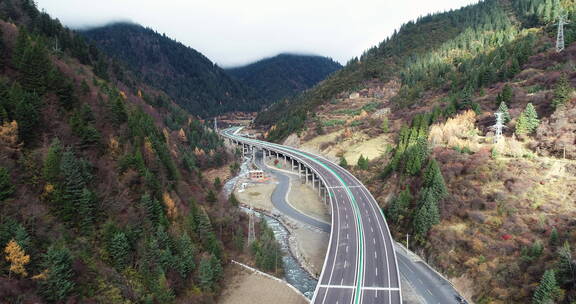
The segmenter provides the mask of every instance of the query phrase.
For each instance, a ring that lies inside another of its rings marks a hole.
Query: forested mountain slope
[[[576,205],[576,49],[575,25],[566,25],[566,50],[556,53],[556,33],[554,1],[525,0],[507,1],[491,0],[450,12],[425,17],[405,25],[394,35],[312,89],[288,102],[277,103],[259,115],[257,121],[265,126],[264,136],[325,155],[347,167],[367,185],[382,208],[395,239],[405,241],[408,234],[409,247],[450,278],[460,292],[476,303],[556,303],[571,304],[576,301],[576,235],[575,231]],[[560,1],[563,10],[575,20],[575,1]],[[496,112],[502,113],[502,137],[496,136]]]
[[[455,97],[466,88],[476,92],[481,88],[509,78],[519,72],[525,60],[537,50],[533,48],[534,42],[541,36],[555,37],[555,21],[558,13],[553,0],[487,0],[457,10],[425,16],[402,25],[399,30],[376,46],[366,51],[360,56],[349,61],[345,67],[312,89],[288,101],[279,102],[260,113],[255,122],[263,126],[275,126],[268,139],[278,140],[304,128],[304,124],[319,105],[325,104],[337,97],[367,88],[375,83],[383,84],[392,79],[400,79],[401,86],[396,105],[405,106],[425,101],[425,91],[430,90],[450,91]],[[562,0],[562,4],[568,11],[570,18],[574,19],[574,0]],[[566,27],[566,39],[568,44],[576,38],[574,25]],[[290,107],[285,106],[290,101]]]
[[[270,58],[263,59],[259,61],[245,66],[227,69],[227,72],[237,78],[243,83],[258,92],[259,96],[264,99],[269,103],[295,95],[305,90],[310,88],[323,80],[332,73],[340,69],[343,66],[329,58],[319,56],[288,54],[281,54]]]
[[[0,261],[0,303],[213,303],[221,287],[222,268],[229,256],[242,249],[244,225],[239,209],[217,198],[219,183],[213,185],[201,177],[205,169],[226,164],[230,158],[217,135],[179,107],[163,92],[138,81],[136,77],[86,42],[78,34],[63,27],[44,12],[39,12],[31,0],[5,0],[0,3],[0,246],[3,255]]]
[[[147,84],[163,90],[180,106],[194,115],[205,117],[232,111],[257,111],[260,107],[260,101],[255,97],[256,95],[199,52],[153,30],[136,24],[126,23],[117,23],[84,31],[80,32],[105,52],[119,61],[124,63],[142,79]]]

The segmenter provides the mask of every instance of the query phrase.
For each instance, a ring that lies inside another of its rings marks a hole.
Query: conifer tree
[[[214,187],[216,190],[220,190],[222,188],[222,184],[220,178],[218,177],[216,177],[214,181]]]
[[[498,111],[499,112],[503,114],[502,117],[504,121],[504,123],[508,123],[511,119],[511,118],[508,107],[505,102],[502,101],[499,106]]]
[[[46,181],[50,183],[55,183],[60,175],[60,168],[62,152],[62,147],[60,142],[58,138],[54,138],[48,150],[46,157],[44,161],[43,172],[43,176]]]
[[[6,168],[0,167],[0,203],[7,199],[11,197],[15,189],[11,181],[10,173],[9,172]]]
[[[204,256],[201,260],[199,267],[198,273],[198,277],[199,283],[203,290],[207,291],[211,290],[211,289],[213,282],[214,276],[212,267],[211,258],[207,256]]]
[[[235,195],[233,194],[235,193],[232,193],[229,198],[229,202],[231,205],[236,207],[239,206],[239,202]]]
[[[440,222],[440,217],[437,202],[432,191],[427,188],[423,188],[420,195],[419,208],[416,212],[413,225],[415,233],[420,237],[424,237],[432,227]]]
[[[47,270],[47,275],[46,279],[40,281],[42,295],[49,301],[54,302],[60,302],[66,299],[74,289],[75,285],[72,279],[74,275],[72,267],[72,257],[68,249],[51,246],[43,257],[42,267]]]
[[[555,274],[554,270],[546,270],[542,277],[541,281],[534,294],[532,302],[534,304],[544,304],[553,303],[559,292],[559,288],[556,281]]]
[[[341,167],[346,169],[348,166],[348,164],[346,158],[343,156],[341,156],[339,164]]]
[[[428,151],[427,140],[425,137],[420,137],[415,144],[409,147],[406,151],[405,155],[404,172],[411,175],[415,176],[419,174],[421,170],[423,164],[425,160],[428,155]]]
[[[559,235],[557,230],[554,226],[550,234],[550,244],[551,246],[555,246],[558,245],[559,239]]]
[[[361,154],[357,162],[357,166],[362,170],[368,170],[369,166],[369,163],[368,158],[367,158],[362,155]]]
[[[387,217],[391,220],[396,223],[400,222],[406,214],[411,200],[412,200],[412,196],[408,187],[400,192],[397,197],[393,199],[386,213]]]
[[[83,188],[82,193],[78,200],[78,204],[77,209],[79,217],[79,225],[82,231],[85,233],[89,232],[93,226],[95,214],[95,199],[94,195],[91,191],[86,188]]]
[[[207,195],[206,200],[207,202],[214,203],[218,200],[217,199],[215,192],[211,189],[210,189]]]
[[[82,170],[83,169],[80,163],[76,158],[72,150],[68,149],[62,155],[60,170],[63,176],[63,186],[62,184],[63,196],[62,205],[59,210],[64,220],[71,222],[75,217],[77,209],[81,204],[81,201],[84,189],[86,186]]]
[[[109,253],[111,258],[112,264],[115,268],[119,270],[123,270],[127,266],[128,262],[129,253],[130,249],[127,237],[123,232],[116,232],[109,241],[108,248]]]
[[[570,99],[573,89],[570,84],[566,75],[567,74],[562,74],[562,75],[559,79],[554,89],[554,97],[552,101],[552,105],[556,108],[557,108],[563,105],[570,100]]]
[[[176,260],[178,264],[177,266],[177,270],[181,277],[185,278],[194,270],[195,266],[195,260],[196,250],[193,243],[188,234],[184,233],[177,239],[177,244],[178,256]]]
[[[142,197],[141,199],[141,203],[145,209],[147,214],[149,218],[154,224],[159,224],[160,220],[164,215],[163,208],[159,201],[153,197],[148,193],[145,193]]]
[[[446,187],[445,182],[440,169],[436,160],[432,158],[429,162],[425,172],[424,173],[424,180],[423,187],[429,188],[432,192],[436,201],[440,201],[448,195],[448,191]]]
[[[558,251],[558,262],[557,266],[558,272],[558,279],[560,283],[569,285],[573,288],[576,288],[576,260],[573,259],[572,251],[569,242],[565,241],[562,247]]]
[[[220,259],[218,258],[213,254],[212,253],[210,260],[210,262],[213,274],[213,280],[215,283],[219,281],[223,278],[223,270]]]
[[[17,274],[25,278],[28,274],[25,267],[30,261],[30,256],[26,254],[17,242],[13,238],[7,245],[4,251],[6,255],[6,260],[10,263],[9,272],[9,279],[13,273]]]
[[[539,121],[537,113],[532,103],[528,103],[524,111],[523,111],[518,119],[516,126],[516,134],[520,136],[529,134],[533,132],[539,125]]]

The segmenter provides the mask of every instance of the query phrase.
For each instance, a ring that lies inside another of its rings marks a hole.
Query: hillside
[[[228,73],[237,78],[245,85],[254,89],[268,104],[289,97],[291,97],[308,89],[319,83],[332,73],[340,69],[343,66],[329,58],[318,56],[287,54],[281,54],[270,58],[263,59],[259,61],[245,66],[227,69]]]
[[[223,270],[231,256],[254,266],[254,256],[244,253],[243,242],[247,225],[246,218],[236,205],[216,196],[221,186],[219,179],[207,180],[202,174],[216,170],[233,173],[238,167],[218,136],[200,121],[180,108],[162,91],[142,83],[128,71],[43,12],[39,12],[32,1],[9,0],[0,2],[0,245],[3,253],[0,262],[0,303],[215,303],[221,289]],[[268,234],[267,241],[259,242],[258,256],[274,264],[282,256],[263,225],[256,232]]]
[[[257,125],[265,127],[275,127],[268,139],[273,140],[283,139],[294,132],[302,131],[306,122],[314,118],[308,114],[314,112],[318,106],[327,104],[342,96],[347,96],[351,93],[383,86],[391,80],[398,79],[402,86],[396,106],[409,106],[425,99],[425,91],[429,90],[452,91],[454,96],[467,86],[475,91],[481,88],[503,80],[520,71],[519,67],[534,50],[529,47],[530,41],[546,32],[548,37],[555,37],[555,26],[553,22],[557,13],[553,6],[553,0],[487,0],[457,10],[425,16],[402,25],[399,30],[378,45],[371,48],[358,57],[350,60],[344,68],[333,74],[320,84],[289,101],[280,101],[259,114],[256,120]],[[566,42],[574,41],[576,36],[573,24],[566,27]],[[573,0],[563,0],[564,7],[574,8]],[[286,106],[286,102],[291,102],[290,108]],[[540,32],[529,29],[540,29]],[[517,47],[523,48],[516,52]]]
[[[166,92],[180,106],[191,113],[202,117],[206,117],[232,111],[255,111],[259,109],[260,105],[254,94],[199,52],[153,30],[136,24],[126,23],[117,23],[80,32],[107,54],[123,63],[148,85],[154,86]]]
[[[409,246],[452,280],[461,292],[476,303],[573,303],[576,299],[575,251],[576,237],[574,233],[576,174],[576,111],[576,38],[574,25],[565,26],[567,49],[560,54],[555,51],[556,31],[553,1],[519,0],[515,1],[486,1],[454,11],[427,16],[405,25],[391,37],[362,55],[315,87],[287,102],[278,102],[256,118],[267,139],[294,145],[326,156],[346,166],[368,186],[382,208],[396,240],[410,239]],[[495,111],[504,113],[504,135],[495,144]],[[574,21],[576,6],[575,1],[561,1]]]

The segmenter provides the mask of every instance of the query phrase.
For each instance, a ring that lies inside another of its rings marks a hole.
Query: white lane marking
[[[347,260],[345,260],[344,263],[344,268],[347,268]]]
[[[378,266],[377,268],[376,266],[375,271],[376,276],[378,276]]]
[[[377,251],[374,251],[374,258],[377,259]]]
[[[348,253],[349,246],[347,244],[346,249],[346,253]]]
[[[376,242],[375,239],[376,238],[373,238],[373,242],[374,246]]]
[[[398,291],[401,289],[399,288],[388,287],[384,287],[372,286],[374,287],[368,286],[364,286],[360,288],[363,290],[386,291]],[[320,288],[331,288],[350,289],[355,289],[356,287],[357,286],[345,285],[328,285],[322,284],[324,285],[319,285]]]
[[[372,225],[370,228],[372,233],[374,232]]]
[[[431,291],[428,289],[425,290],[431,295],[433,295]]]

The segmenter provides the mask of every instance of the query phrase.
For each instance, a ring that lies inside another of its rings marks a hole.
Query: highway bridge
[[[356,304],[387,303],[398,304],[402,303],[398,265],[394,244],[385,219],[375,200],[363,184],[350,173],[336,164],[320,156],[305,152],[294,148],[244,137],[237,134],[241,127],[224,129],[220,134],[231,143],[240,147],[245,154],[260,150],[266,155],[273,156],[299,173],[302,179],[313,186],[326,203],[330,204],[332,223],[328,250],[318,284],[311,303],[351,303]]]

